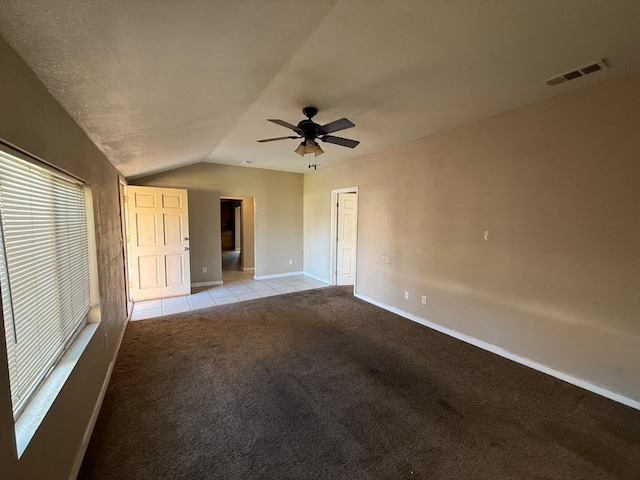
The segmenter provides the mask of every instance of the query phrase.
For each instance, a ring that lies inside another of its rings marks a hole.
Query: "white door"
[[[127,197],[129,228],[131,291],[132,301],[138,301],[190,294],[190,269],[188,212],[187,191],[182,189],[127,186]]]
[[[355,277],[356,257],[356,246],[357,238],[356,233],[357,211],[357,194],[353,193],[338,193],[337,221],[337,239],[336,272],[336,283],[339,285],[353,285]]]

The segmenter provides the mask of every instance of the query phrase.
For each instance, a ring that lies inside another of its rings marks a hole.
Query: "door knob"
[[[184,247],[184,249],[185,251],[189,251],[189,247]]]

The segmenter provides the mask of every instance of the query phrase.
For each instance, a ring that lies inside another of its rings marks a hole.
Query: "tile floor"
[[[261,280],[255,280],[252,272],[235,271],[222,273],[224,285],[194,288],[192,295],[146,301],[136,302],[131,317],[132,321],[140,320],[209,307],[264,297],[323,287],[328,285],[305,275],[300,275]]]

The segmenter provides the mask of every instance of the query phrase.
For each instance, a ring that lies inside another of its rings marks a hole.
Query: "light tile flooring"
[[[131,321],[140,320],[209,307],[293,292],[324,287],[328,285],[305,275],[290,276],[263,280],[255,280],[250,272],[235,271],[231,272],[223,272],[223,285],[208,287],[195,288],[192,295],[155,300],[136,302],[131,317]]]

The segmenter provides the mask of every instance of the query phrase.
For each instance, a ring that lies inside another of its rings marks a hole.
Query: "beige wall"
[[[246,270],[255,270],[255,206],[253,197],[241,197],[242,203],[242,208],[241,212],[242,218],[242,228],[241,233],[242,241],[242,268]]]
[[[214,192],[220,197],[251,197],[255,199],[255,272],[256,276],[293,272],[302,270],[302,246],[303,216],[302,205],[303,175],[299,174],[252,168],[248,168],[206,163],[199,163],[154,175],[133,180],[131,184],[150,186],[184,188],[191,190]],[[288,264],[289,259],[293,259],[293,265]],[[219,232],[219,221],[217,227]]]
[[[357,293],[498,346],[506,350],[640,401],[640,215],[640,73],[597,85],[402,146],[305,175],[304,194],[305,271],[329,279],[330,189],[359,186]],[[426,307],[420,303],[422,294],[429,298]],[[405,289],[411,293],[408,301],[402,297]]]
[[[1,37],[0,40],[0,138],[62,169],[83,179],[92,187],[98,255],[98,268],[102,322],[62,390],[20,460],[16,458],[12,413],[5,351],[0,352],[0,477],[14,480],[51,479],[67,479],[70,475],[110,363],[115,358],[117,342],[124,329],[126,317],[123,262],[119,213],[118,180],[117,172]],[[4,338],[0,338],[0,345],[5,346]]]
[[[219,195],[215,192],[188,190],[189,208],[190,254],[191,280],[192,284],[221,281],[221,251]],[[207,267],[207,273],[202,272],[203,267]]]

